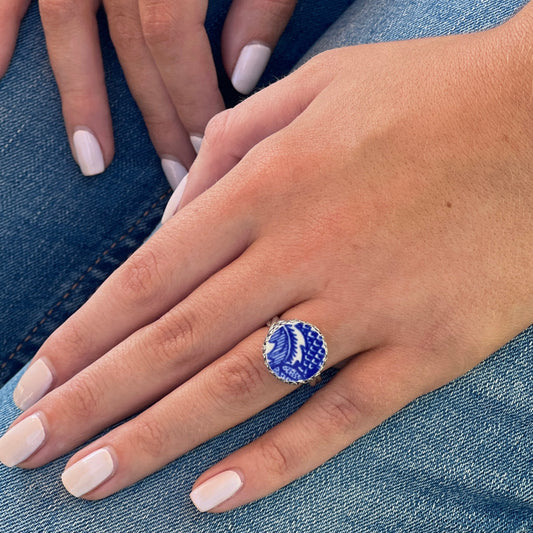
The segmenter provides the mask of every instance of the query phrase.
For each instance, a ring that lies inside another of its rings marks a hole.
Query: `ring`
[[[265,363],[271,373],[283,382],[294,384],[305,384],[317,379],[326,362],[327,356],[327,345],[324,337],[316,327],[306,322],[298,320],[281,320],[276,317],[268,323],[269,329],[263,345],[263,355]]]

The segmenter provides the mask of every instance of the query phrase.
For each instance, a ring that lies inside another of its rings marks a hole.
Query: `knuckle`
[[[134,57],[139,60],[142,58],[146,45],[139,20],[139,16],[137,10],[131,8],[130,3],[123,0],[108,0],[105,7],[109,24],[109,29],[113,43],[119,55],[122,56]]]
[[[290,465],[294,463],[289,459],[289,452],[287,448],[283,447],[273,439],[262,441],[257,441],[258,449],[260,460],[265,466],[275,477],[283,479],[286,478],[290,470]]]
[[[320,406],[316,417],[316,421],[326,433],[339,434],[351,433],[362,420],[364,416],[364,412],[362,407],[355,398],[344,392],[334,390],[325,392],[318,405]]]
[[[132,433],[133,437],[133,445],[137,452],[143,455],[156,460],[160,460],[165,451],[166,444],[169,441],[167,432],[161,423],[154,419],[149,420],[136,420]]]
[[[167,1],[157,0],[145,0],[140,3],[141,24],[144,37],[147,43],[151,46],[163,46],[176,41],[176,36],[179,36],[185,29],[183,26],[183,21],[181,17],[175,17],[172,9]]]
[[[262,360],[258,358],[253,358],[247,353],[242,352],[229,359],[221,362],[217,369],[217,398],[221,399],[225,404],[230,405],[237,404],[241,406],[257,399],[258,390],[264,385],[265,375],[265,367]]]
[[[333,77],[333,73],[337,71],[339,67],[339,49],[334,50],[327,50],[314,56],[301,67],[301,71],[305,73],[306,78],[312,77],[316,79],[320,79],[324,76],[324,72],[332,73],[330,77]]]
[[[151,251],[143,249],[130,257],[116,273],[115,285],[119,298],[124,301],[127,306],[140,306],[149,305],[158,298],[158,290],[161,285],[161,278],[159,274],[159,265],[160,261],[155,253]]]
[[[179,363],[180,367],[187,366],[187,359],[188,355],[194,357],[193,353],[197,351],[192,349],[195,345],[195,326],[196,322],[193,316],[188,312],[181,311],[177,307],[171,314],[167,314],[162,317],[152,325],[154,335],[150,341],[151,345],[156,347],[155,359],[158,367],[170,367],[171,370]]]
[[[322,75],[323,71],[327,64],[328,59],[328,55],[325,51],[314,56],[305,63],[301,68],[300,72],[304,72],[306,77],[312,76],[316,78]]]
[[[232,128],[234,113],[233,109],[227,109],[217,114],[210,119],[206,127],[204,135],[203,144],[208,147],[215,148],[224,143],[226,139],[230,139],[231,137]]]
[[[81,420],[92,420],[98,412],[101,406],[101,400],[102,396],[97,380],[82,373],[69,382],[66,390],[68,410],[69,415],[77,424]]]
[[[83,325],[82,321],[77,319],[77,315],[73,315],[67,322],[53,333],[43,345],[41,353],[47,352],[55,357],[58,354],[77,354],[84,353],[92,344],[90,336]]]
[[[76,3],[71,0],[39,0],[39,7],[42,20],[45,25],[52,24],[56,22],[71,20],[79,11]]]
[[[122,54],[126,53],[130,55],[136,51],[142,50],[145,46],[144,38],[135,11],[119,2],[114,1],[106,5],[111,37],[114,45],[118,53]]]

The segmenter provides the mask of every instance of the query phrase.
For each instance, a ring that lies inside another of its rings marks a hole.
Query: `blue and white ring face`
[[[285,321],[280,319],[270,327],[263,346],[263,354],[266,365],[273,374],[284,382],[296,384],[308,382],[319,375],[326,361],[327,355],[327,346],[324,337],[316,327],[306,322],[295,320]]]

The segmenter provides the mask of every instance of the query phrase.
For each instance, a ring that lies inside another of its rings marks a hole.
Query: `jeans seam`
[[[39,321],[31,330],[22,341],[18,343],[16,347],[0,367],[0,369],[4,369],[15,356],[33,337],[39,330],[51,317],[55,310],[65,303],[93,270],[117,245],[127,238],[144,219],[162,202],[170,195],[171,190],[163,194],[145,210],[129,228],[105,250],[99,254],[95,260],[72,285],[62,296],[44,315]]]

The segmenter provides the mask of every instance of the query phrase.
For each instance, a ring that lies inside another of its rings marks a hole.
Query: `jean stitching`
[[[64,293],[60,299],[46,312],[44,317],[35,325],[26,337],[16,346],[14,350],[2,364],[0,369],[4,369],[7,365],[24,346],[50,318],[55,310],[61,306],[73,293],[77,289],[83,281],[102,260],[106,256],[136,228],[141,222],[145,218],[157,207],[157,205],[166,199],[171,194],[170,190],[161,196],[147,209],[143,213],[132,225],[126,232],[117,239],[105,250],[99,255],[96,259],[75,282],[68,291]]]

